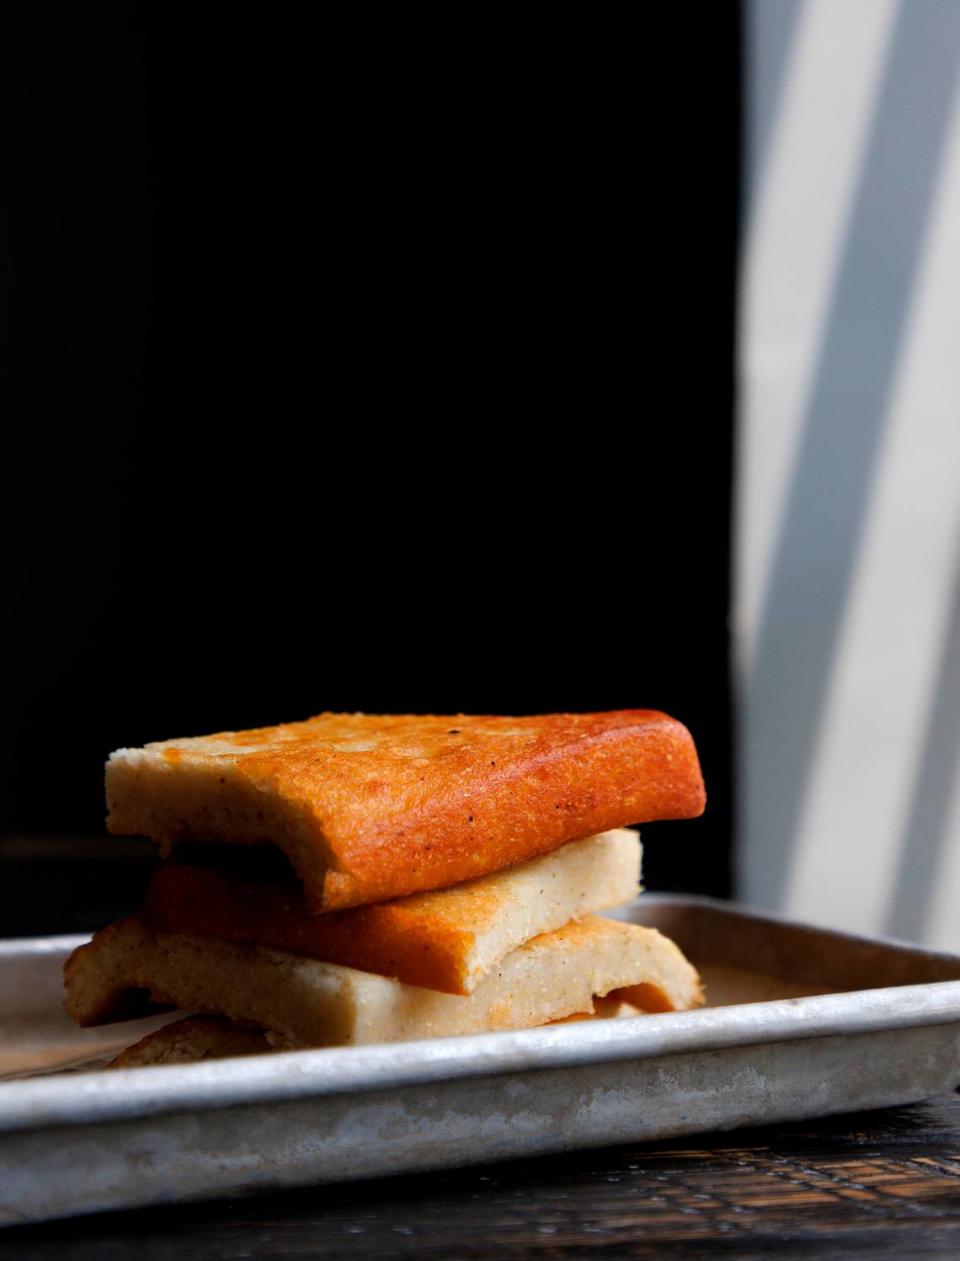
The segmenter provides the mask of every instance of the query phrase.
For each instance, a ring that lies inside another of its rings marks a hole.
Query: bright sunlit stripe
[[[768,572],[803,416],[806,410],[849,213],[897,9],[895,0],[799,0],[803,5],[780,99],[780,114],[772,130],[767,169],[760,173],[755,216],[747,231],[742,272],[740,329],[742,394],[739,422],[734,622],[740,678],[749,670]]]
[[[929,912],[925,941],[933,947],[960,953],[960,749],[954,774],[951,806],[947,816],[946,831],[939,870],[934,885],[933,901]]]
[[[958,88],[914,292],[854,580],[847,607],[792,863],[787,905],[790,913],[825,923],[874,932],[884,925],[900,857],[899,852],[947,628],[960,529],[960,92]],[[960,873],[955,852],[943,857],[953,883],[953,917],[960,920]],[[945,913],[936,912],[936,931],[942,933]],[[953,832],[953,848],[960,846],[960,834]]]

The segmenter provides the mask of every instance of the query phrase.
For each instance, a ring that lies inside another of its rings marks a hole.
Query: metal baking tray
[[[0,1072],[22,1078],[0,1082],[0,1223],[17,1224],[86,1213],[474,1163],[914,1102],[960,1084],[960,957],[799,925],[708,899],[647,894],[618,916],[657,927],[675,939],[704,972],[711,1006],[694,1012],[563,1024],[523,1031],[357,1048],[334,1048],[201,1063],[103,1072],[95,1066],[141,1034],[145,1022],[78,1032],[60,1010],[62,962],[79,937],[0,943]]]

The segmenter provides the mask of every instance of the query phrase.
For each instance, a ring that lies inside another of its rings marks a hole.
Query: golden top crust
[[[693,740],[681,723],[655,710],[625,710],[599,713],[542,715],[533,717],[323,714],[299,723],[150,744],[144,750],[119,750],[108,764],[109,829],[115,833],[141,832],[165,843],[183,839],[275,842],[287,851],[315,909],[335,909],[448,886],[545,853],[571,840],[628,824],[700,815],[706,800]]]

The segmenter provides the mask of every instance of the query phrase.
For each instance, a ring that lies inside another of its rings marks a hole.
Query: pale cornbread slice
[[[178,1064],[267,1053],[273,1050],[265,1030],[239,1026],[222,1017],[203,1015],[188,1017],[165,1026],[144,1037],[120,1053],[107,1067],[112,1068],[140,1067],[165,1064]],[[560,1018],[551,1024],[559,1024],[609,1019],[635,1018],[648,1013],[628,1003],[607,997],[594,999],[594,1010]]]
[[[356,970],[259,947],[193,936],[156,934],[136,917],[109,926],[71,956],[66,965],[67,1011],[83,1026],[110,1020],[132,991],[189,1011],[216,1013],[268,1029],[272,1045],[286,1048],[377,1043],[535,1026],[578,1012],[592,1012],[594,996],[629,989],[626,1000],[646,1008],[677,1010],[696,1006],[703,1000],[698,975],[675,945],[655,930],[590,916],[532,940],[509,954],[469,997],[444,994]]]
[[[253,944],[398,979],[410,984],[455,994],[469,994],[504,956],[535,936],[558,929],[573,918],[631,901],[639,889],[641,849],[638,834],[624,828],[569,844],[541,858],[437,892],[417,894],[392,902],[318,915],[311,913],[299,886],[261,883],[206,868],[172,864],[161,866],[152,879],[143,914],[150,927],[159,933],[179,933]]]
[[[112,1068],[142,1067],[159,1064],[176,1064],[264,1053],[272,1050],[265,1032],[261,1029],[240,1026],[220,1017],[198,1015],[179,1020],[149,1034],[120,1053],[107,1067]]]
[[[105,772],[110,832],[150,835],[165,848],[184,840],[275,844],[287,854],[314,911],[342,909],[455,885],[550,852],[571,841],[614,828],[661,819],[694,817],[704,810],[704,788],[693,740],[682,723],[655,711],[625,710],[601,713],[539,715],[530,717],[332,714],[267,728],[167,741],[112,753]]]

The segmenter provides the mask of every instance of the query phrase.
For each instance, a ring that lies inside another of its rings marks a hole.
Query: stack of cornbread
[[[141,912],[101,930],[66,963],[67,1009],[83,1026],[139,1016],[159,1004],[198,1014],[165,1028],[120,1056],[119,1065],[171,1062],[261,1050],[376,1043],[537,1025],[601,1012],[685,1010],[703,1001],[698,976],[676,946],[653,929],[597,917],[595,913],[633,900],[640,877],[640,838],[622,825],[701,814],[705,795],[693,741],[682,724],[653,710],[523,717],[322,715],[301,723],[153,744],[112,754],[107,766],[108,828],[115,833],[148,835],[160,843],[162,857]]]

